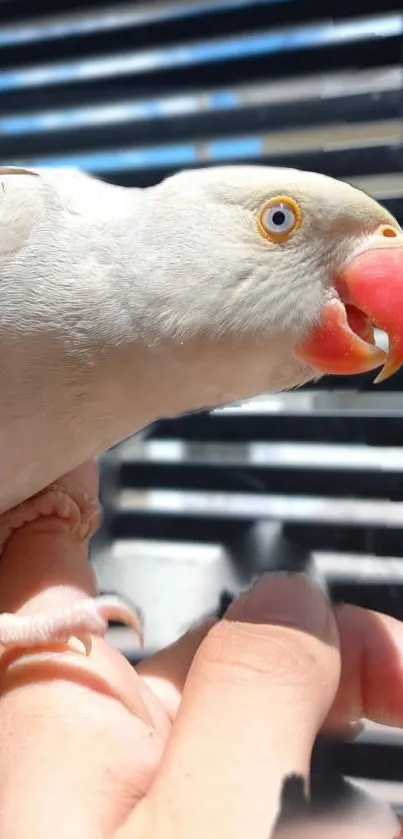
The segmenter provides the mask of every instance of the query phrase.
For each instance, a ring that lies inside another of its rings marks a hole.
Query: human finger
[[[229,607],[224,619],[214,624],[198,648],[187,679],[180,708],[157,777],[143,805],[142,814],[146,811],[151,821],[149,832],[153,837],[190,836],[194,839],[205,838],[214,824],[214,833],[222,839],[239,839],[269,836],[277,816],[282,786],[289,775],[298,774],[308,784],[312,746],[337,690],[340,667],[337,631],[331,608],[318,587],[305,576],[279,574],[262,577],[251,591],[243,595]],[[129,821],[122,839],[132,835]]]

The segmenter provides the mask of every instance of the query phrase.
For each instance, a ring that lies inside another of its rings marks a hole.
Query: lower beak
[[[382,370],[375,381],[379,382],[387,378],[397,371],[403,363],[403,246],[374,248],[360,254],[344,267],[337,278],[335,285],[340,296],[332,299],[323,307],[320,319],[307,336],[296,347],[296,355],[323,373],[338,375],[351,375],[367,372],[383,365]],[[389,340],[388,356],[374,344],[373,325],[387,333]]]

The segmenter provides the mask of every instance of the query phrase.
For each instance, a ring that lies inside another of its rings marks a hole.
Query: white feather
[[[3,477],[0,498],[0,512],[38,491],[60,475],[112,445],[155,418],[298,386],[318,374],[294,357],[293,344],[314,322],[329,291],[333,272],[380,223],[396,222],[375,201],[352,187],[312,173],[261,167],[225,167],[181,173],[146,191],[113,186],[77,172],[0,170],[0,455]],[[285,245],[272,244],[257,234],[256,217],[262,203],[276,194],[290,194],[302,206],[303,225]]]

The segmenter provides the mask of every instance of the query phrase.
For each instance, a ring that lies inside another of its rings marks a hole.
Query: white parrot
[[[2,467],[0,514],[9,511],[0,528],[0,549],[21,518],[20,511],[32,496],[41,502],[41,492],[60,476],[156,419],[302,385],[324,374],[354,374],[384,366],[378,380],[394,372],[403,360],[403,233],[396,220],[373,199],[349,185],[315,173],[258,166],[234,166],[181,172],[146,190],[117,187],[73,171],[0,168],[0,397],[1,401],[0,456]],[[105,630],[105,619],[116,613],[136,625],[125,606],[100,597],[59,615],[0,616],[0,644],[25,645]],[[374,344],[374,324],[390,335],[388,356]]]

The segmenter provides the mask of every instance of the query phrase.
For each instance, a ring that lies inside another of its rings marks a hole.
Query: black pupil
[[[276,210],[273,214],[272,219],[273,224],[277,226],[283,226],[286,220],[285,214],[284,212],[280,210]]]

